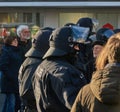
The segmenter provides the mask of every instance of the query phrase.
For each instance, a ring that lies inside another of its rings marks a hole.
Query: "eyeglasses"
[[[30,31],[28,30],[24,30],[21,32],[26,33],[30,33]]]

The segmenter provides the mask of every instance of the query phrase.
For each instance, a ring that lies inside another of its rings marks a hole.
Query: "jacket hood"
[[[120,103],[120,64],[119,66],[115,64],[110,64],[106,66],[103,70],[97,71],[94,73],[90,84],[90,87],[93,93],[97,99],[101,102],[105,104],[112,104],[112,105]]]

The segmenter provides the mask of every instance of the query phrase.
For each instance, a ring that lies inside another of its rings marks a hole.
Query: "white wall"
[[[44,20],[44,27],[49,27],[47,26],[55,28],[58,27],[58,23],[59,25],[58,20],[59,17],[58,12],[54,11],[56,10],[49,11],[47,10],[44,15],[45,15]]]

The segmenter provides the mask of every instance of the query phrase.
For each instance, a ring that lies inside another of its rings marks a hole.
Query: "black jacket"
[[[38,67],[35,72],[35,76],[33,85],[34,87],[34,92],[36,99],[38,112],[69,112],[76,96],[81,87],[83,87],[86,83],[86,81],[83,74],[67,61],[63,58],[64,59],[57,57],[51,57],[49,58],[44,60]]]
[[[33,74],[37,67],[41,62],[42,61],[41,52],[33,48],[32,48],[26,53],[25,57],[26,55],[26,58],[24,62],[22,64],[19,71],[19,87],[20,91],[19,92],[22,99],[26,106],[30,108],[31,109],[36,109],[35,97],[34,96],[32,85],[32,77],[34,77]]]
[[[27,42],[21,41],[19,39],[19,46],[18,44],[20,51],[20,55],[22,58],[22,63],[24,61],[26,57],[25,56],[26,52],[31,48],[32,44],[31,39],[27,40]]]
[[[0,90],[4,93],[17,93],[19,92],[18,87],[19,89],[18,84],[18,73],[20,66],[22,62],[22,60],[19,54],[20,52],[18,48],[13,46],[5,45],[7,46],[3,46],[2,51],[2,53],[0,57],[0,69],[3,73],[1,88],[3,90]]]

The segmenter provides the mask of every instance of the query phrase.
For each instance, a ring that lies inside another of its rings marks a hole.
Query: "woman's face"
[[[13,40],[11,44],[13,46],[17,47],[18,46],[18,42],[17,38]]]
[[[99,45],[94,45],[93,50],[93,57],[96,58],[99,54],[103,48],[103,46]]]

